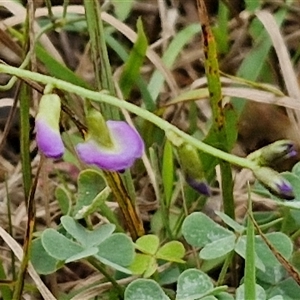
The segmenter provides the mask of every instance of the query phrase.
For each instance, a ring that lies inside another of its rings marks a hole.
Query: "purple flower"
[[[194,178],[187,176],[186,177],[186,182],[194,189],[201,194],[206,195],[204,196],[209,196],[211,195],[211,191],[209,185],[204,181],[206,180],[198,180]]]
[[[61,106],[60,102],[60,98],[55,94],[47,94],[42,97],[39,106],[39,110],[35,120],[36,132],[36,140],[39,150],[47,157],[56,159],[62,157],[64,150],[64,146],[61,137],[59,129],[59,122]]]
[[[295,197],[293,191],[293,189],[290,183],[286,181],[281,180],[276,183],[278,190],[280,191],[279,194],[282,198],[289,200],[293,200]]]
[[[136,159],[142,156],[144,149],[144,144],[139,134],[133,128],[123,121],[107,121],[106,123],[110,136],[112,146],[104,146],[101,141],[97,141],[93,137],[89,137],[84,143],[79,143],[76,147],[78,155],[82,161],[86,163],[86,164],[95,165],[102,169],[113,171],[121,171],[131,167]]]
[[[286,159],[292,158],[298,155],[295,145],[292,141],[288,140],[280,140],[255,151],[255,152],[248,155],[248,158],[256,162],[258,165],[263,166],[268,166],[276,164]]]
[[[202,163],[199,157],[197,149],[191,145],[186,143],[182,143],[177,149],[177,151],[181,166],[187,183],[194,189],[201,194],[206,196],[210,196],[211,194],[210,188],[205,179],[203,171]]]
[[[276,171],[268,167],[261,167],[254,170],[253,171],[254,174],[257,179],[272,193],[281,198],[288,200],[292,200],[295,198],[292,185]]]

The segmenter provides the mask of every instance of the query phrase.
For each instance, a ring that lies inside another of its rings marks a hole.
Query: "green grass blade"
[[[45,49],[38,45],[37,45],[35,49],[38,60],[42,62],[45,66],[50,75],[54,76],[55,77],[69,82],[82,87],[91,89],[90,88],[90,86],[82,79],[78,76],[71,70],[56,60],[50,55],[48,53]]]
[[[234,135],[235,127],[232,127],[232,122],[230,122],[230,129],[226,123],[226,119],[225,110],[222,103],[223,99],[222,95],[221,86],[219,66],[217,56],[217,46],[210,26],[205,4],[203,0],[198,0],[199,15],[201,23],[203,38],[204,55],[205,57],[204,64],[210,98],[209,98],[212,111],[212,127],[206,139],[206,142],[211,142],[215,147],[229,152],[229,147],[227,134]],[[223,161],[220,163],[221,171],[222,190],[223,196],[224,212],[233,219],[235,219],[233,192],[233,182],[230,164]],[[213,164],[217,164],[218,160],[213,159]],[[209,169],[214,169],[212,164]]]
[[[127,99],[132,89],[134,83],[137,79],[139,74],[140,69],[143,63],[145,58],[148,45],[147,39],[143,29],[143,25],[141,19],[138,19],[137,26],[137,39],[131,51],[128,59],[125,64],[120,80],[120,87],[123,93],[124,98]]]
[[[104,36],[104,30],[101,18],[100,17],[100,8],[98,0],[85,0],[84,3],[86,17],[89,34],[91,45],[91,54],[96,78],[97,88],[109,90],[113,95],[114,91],[114,88],[112,80],[112,75],[106,46]]]
[[[31,100],[30,94],[30,90],[28,86],[24,84],[21,85],[20,95],[19,100],[20,98],[20,140],[21,156],[22,168],[23,182],[25,201],[28,199],[32,181],[31,159],[30,156],[30,98]]]
[[[245,275],[244,279],[245,289],[245,299],[256,299],[256,281],[255,258],[255,242],[254,225],[252,221],[253,216],[252,209],[252,203],[250,191],[250,186],[248,186],[248,214],[252,216],[252,218],[248,217],[247,225],[247,229],[246,238],[247,236],[245,267]]]
[[[200,32],[200,26],[197,24],[191,24],[179,32],[176,35],[166,51],[163,55],[162,60],[167,68],[171,68],[175,61],[178,56],[184,47],[196,34]],[[156,102],[158,96],[160,92],[164,82],[164,77],[160,72],[156,70],[153,74],[148,86],[148,90],[150,91],[152,99]]]
[[[146,109],[150,111],[154,111],[156,108],[156,106],[147,87],[147,85],[145,81],[139,73],[136,78],[135,84],[136,84],[140,91],[142,95],[142,100],[144,104]],[[125,62],[127,61],[129,56],[126,51],[122,44],[117,41],[113,36],[109,35],[106,36],[106,41],[109,46],[114,50],[121,59]]]
[[[3,300],[11,300],[12,298],[12,293],[11,288],[10,290],[8,283],[7,285],[3,284],[0,285],[0,289],[1,295]],[[5,270],[4,268],[2,258],[0,261],[0,280],[3,281],[1,280],[5,281],[7,279],[6,277]]]
[[[170,206],[170,204],[173,190],[174,176],[173,174],[174,172],[173,151],[172,146],[169,140],[166,140],[166,142],[164,148],[163,156],[162,171],[162,177],[164,189],[164,191],[166,206],[168,209]]]

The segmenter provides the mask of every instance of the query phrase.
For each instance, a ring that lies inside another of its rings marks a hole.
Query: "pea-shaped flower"
[[[144,149],[144,144],[142,139],[136,130],[123,121],[108,121],[102,124],[100,113],[93,111],[94,117],[88,121],[88,127],[89,133],[84,143],[79,143],[76,147],[78,155],[83,162],[90,165],[95,165],[102,169],[113,171],[122,171],[132,166],[136,159],[142,156]]]
[[[61,104],[59,96],[55,94],[47,94],[42,96],[41,100],[40,100],[38,113],[35,120],[36,134],[36,139],[39,150],[47,157],[56,159],[62,157],[64,150],[64,146],[61,137],[59,129],[59,123],[61,108]]]
[[[201,194],[209,197],[211,193],[210,188],[206,181],[204,177],[202,164],[197,151],[191,144],[184,143],[178,147],[177,150],[181,166],[185,176],[186,181],[190,186]]]
[[[272,193],[281,198],[288,200],[292,200],[295,198],[292,185],[283,177],[279,173],[272,169],[268,167],[259,167],[253,170],[253,172],[255,177]]]
[[[279,140],[262,148],[255,151],[249,154],[247,158],[250,159],[258,164],[258,165],[263,166],[271,166],[275,164],[283,161],[283,160],[295,157],[298,154],[296,148],[295,144],[292,141],[288,140]]]

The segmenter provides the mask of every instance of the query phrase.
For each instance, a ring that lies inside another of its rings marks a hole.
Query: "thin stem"
[[[89,263],[90,263],[99,271],[110,281],[113,286],[117,291],[120,296],[123,297],[124,293],[124,291],[123,289],[113,277],[107,272],[105,268],[97,259],[93,257],[89,257],[88,259]]]
[[[238,166],[252,170],[257,167],[256,163],[245,158],[242,158],[223,151],[204,143],[180,130],[175,126],[164,120],[154,114],[126,101],[123,101],[117,98],[107,94],[107,91],[98,92],[92,91],[59,79],[33,72],[27,70],[23,70],[6,65],[0,65],[0,73],[7,73],[22,78],[30,79],[32,80],[46,85],[51,84],[57,88],[66,92],[76,94],[82,97],[90,99],[97,102],[101,102],[125,109],[156,125],[167,133],[172,132],[184,140],[184,142],[189,143],[201,151]]]

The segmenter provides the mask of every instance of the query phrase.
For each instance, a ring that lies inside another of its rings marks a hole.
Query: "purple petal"
[[[290,183],[285,181],[281,181],[281,182],[276,184],[277,187],[279,191],[278,194],[283,198],[287,200],[291,200],[295,198],[293,190],[293,188]]]
[[[287,155],[286,153],[287,158],[291,158],[297,156],[297,154],[298,154],[294,143],[291,143],[287,144],[287,151],[286,149]]]
[[[189,176],[187,176],[186,179],[187,182],[190,186],[201,194],[205,195],[206,196],[210,196],[211,194],[210,188],[208,184],[204,181],[203,180],[199,180],[192,178]]]
[[[43,119],[37,119],[35,125],[36,123],[36,139],[38,147],[43,154],[47,157],[56,159],[62,157],[62,156],[64,152],[64,147],[59,131],[54,130],[54,129],[47,124]]]
[[[136,159],[142,156],[144,149],[144,144],[139,134],[125,122],[121,121],[108,121],[106,122],[113,144],[113,148],[108,148],[101,145],[92,139],[89,140],[84,143],[79,143],[76,147],[78,154],[82,161],[88,164],[92,164],[97,166],[100,168],[113,171],[120,171],[131,167]]]

